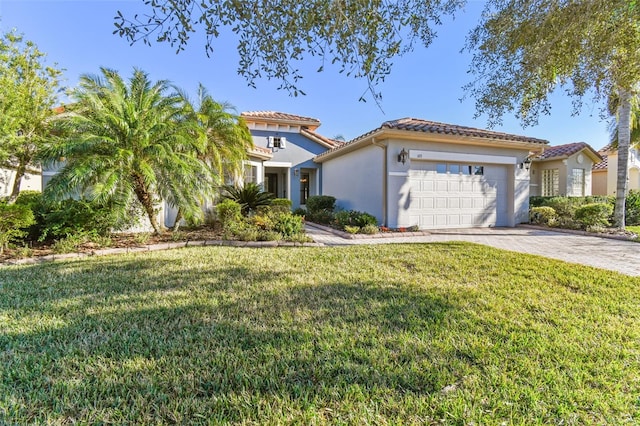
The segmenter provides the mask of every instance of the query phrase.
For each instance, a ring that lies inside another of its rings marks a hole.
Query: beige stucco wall
[[[591,191],[592,195],[607,195],[607,170],[600,170],[596,171],[592,170],[592,186]]]
[[[637,150],[632,149],[630,153],[629,160],[628,189],[640,189],[640,157]],[[608,167],[606,175],[606,181],[607,195],[615,195],[617,183],[617,173],[618,157],[617,153],[608,154]]]
[[[542,195],[542,171],[547,170],[558,169],[559,173],[559,195],[576,196],[583,194],[572,194],[572,174],[573,169],[584,169],[585,182],[584,185],[584,195],[592,195],[593,182],[592,171],[593,161],[583,154],[583,163],[577,161],[579,152],[565,159],[541,161],[533,161],[531,168],[531,184],[530,193],[533,197]]]

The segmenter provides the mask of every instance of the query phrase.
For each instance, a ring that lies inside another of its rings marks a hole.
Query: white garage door
[[[423,229],[428,229],[485,226],[508,226],[507,203],[507,168],[503,165],[414,162],[422,170],[410,170],[409,175],[411,188],[409,212],[411,223],[417,223]]]

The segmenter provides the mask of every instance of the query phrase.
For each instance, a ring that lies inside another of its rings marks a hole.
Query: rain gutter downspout
[[[383,149],[383,168],[382,185],[383,189],[382,196],[382,226],[388,226],[387,221],[387,207],[388,193],[388,166],[387,145],[376,142],[375,137],[371,138],[372,145],[379,147]]]

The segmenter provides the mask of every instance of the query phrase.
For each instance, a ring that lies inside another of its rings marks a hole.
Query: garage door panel
[[[502,165],[484,165],[484,175],[468,175],[417,171],[411,170],[408,177],[411,181],[412,197],[419,199],[419,203],[411,203],[409,214],[413,224],[417,224],[422,228],[434,228],[482,226],[505,226],[508,219],[507,184],[507,168]],[[427,167],[434,170],[435,163]]]

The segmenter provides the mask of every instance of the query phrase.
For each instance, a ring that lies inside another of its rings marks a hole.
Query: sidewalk
[[[315,242],[330,246],[365,244],[416,243],[459,241],[476,243],[513,251],[541,256],[618,272],[632,276],[640,276],[640,243],[628,241],[572,234],[520,227],[512,228],[476,228],[449,230],[431,230],[430,235],[387,238],[346,239],[306,223],[306,232]]]

